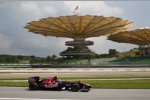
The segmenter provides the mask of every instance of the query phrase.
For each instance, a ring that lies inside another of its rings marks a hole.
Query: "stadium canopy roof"
[[[126,31],[122,32],[112,35],[108,36],[108,39],[114,41],[121,43],[129,43],[138,45],[142,46],[146,45],[150,45],[150,28],[147,28],[143,29],[138,29],[131,31]]]
[[[31,32],[38,34],[40,34],[46,36],[66,37],[69,38],[83,38],[96,37],[104,35],[114,34],[120,32],[126,31],[128,28],[132,27],[132,22],[131,22],[127,20],[122,20],[121,18],[111,17],[96,16],[90,15],[81,16],[75,15],[70,15],[72,16],[67,16],[53,17],[43,18],[38,21],[33,21],[27,24],[25,27],[26,28]]]

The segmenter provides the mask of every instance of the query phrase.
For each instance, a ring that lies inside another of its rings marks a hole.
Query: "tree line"
[[[116,56],[117,53],[118,55],[118,51],[115,50],[117,49],[109,49],[109,53],[107,54],[108,53],[104,54],[95,54],[88,56],[74,56],[62,57],[58,57],[55,55],[44,57],[38,57],[33,55],[29,56],[21,55],[6,55],[4,54],[0,55],[0,63],[32,63],[30,64],[35,63],[49,63],[53,64],[58,63],[56,64],[60,63],[64,63],[77,60],[86,59],[90,59],[103,58]]]
[[[29,56],[19,55],[8,55],[2,54],[4,55],[0,55],[0,63],[39,63],[37,62],[42,63],[54,62],[57,58],[57,56],[55,55],[44,57],[37,57],[33,55]]]

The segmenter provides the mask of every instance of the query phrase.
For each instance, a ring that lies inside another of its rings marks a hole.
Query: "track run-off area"
[[[150,71],[150,68],[0,68],[0,72],[86,72],[84,71],[89,72],[97,72],[106,71],[104,72],[111,71]]]
[[[0,79],[15,78],[25,78],[33,76],[37,76],[46,77],[50,76],[67,77],[149,77],[150,75],[150,68],[0,68]]]

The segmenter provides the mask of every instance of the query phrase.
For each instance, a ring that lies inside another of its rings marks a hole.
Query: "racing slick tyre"
[[[61,91],[62,91],[62,83],[59,83],[58,86],[58,90]]]
[[[38,85],[35,81],[34,83],[29,85],[29,90],[34,90],[38,89],[39,85],[39,83]]]
[[[78,92],[80,88],[80,85],[78,84],[74,84],[71,86],[71,90],[74,92]]]
[[[31,85],[29,85],[29,90],[35,90],[37,88],[35,86]]]

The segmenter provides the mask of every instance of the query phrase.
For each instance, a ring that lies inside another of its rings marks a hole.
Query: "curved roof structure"
[[[129,43],[138,45],[142,46],[143,45],[149,45],[150,43],[150,28],[146,28],[144,29],[137,29],[132,31],[128,31],[122,32],[112,35],[109,36],[108,39],[114,41],[121,43]]]
[[[26,28],[31,32],[38,34],[40,34],[46,36],[66,37],[69,38],[84,38],[95,37],[110,34],[114,34],[118,32],[126,31],[128,28],[132,26],[132,22],[131,22],[127,20],[122,20],[121,18],[111,17],[95,16],[89,15],[83,16],[74,15],[70,16],[66,16],[54,17],[43,18],[38,21],[33,21],[27,24],[25,27]]]

